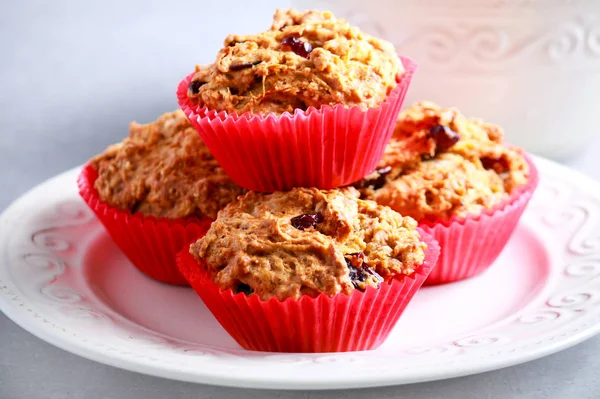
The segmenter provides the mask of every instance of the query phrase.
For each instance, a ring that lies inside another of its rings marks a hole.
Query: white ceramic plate
[[[39,186],[15,202],[0,218],[0,309],[21,326],[41,338],[66,350],[103,363],[148,374],[188,381],[244,387],[304,389],[327,389],[392,385],[454,377],[505,367],[544,356],[576,344],[600,331],[600,184],[549,161],[536,158],[542,177],[540,186],[511,241],[497,262],[485,274],[464,282],[421,289],[385,344],[377,351],[322,354],[287,354],[248,352],[240,348],[222,329],[191,289],[163,285],[144,277],[125,259],[78,196],[75,182],[78,170],[71,170]]]

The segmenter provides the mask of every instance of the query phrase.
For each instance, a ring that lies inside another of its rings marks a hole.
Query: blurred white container
[[[399,53],[413,57],[421,64],[407,98],[407,103],[422,99],[432,100],[442,105],[459,107],[465,114],[480,117],[504,126],[508,140],[533,152],[557,159],[573,157],[594,137],[600,137],[600,0],[328,0],[294,0],[292,5],[299,9],[327,9],[359,26],[367,32],[394,42]]]

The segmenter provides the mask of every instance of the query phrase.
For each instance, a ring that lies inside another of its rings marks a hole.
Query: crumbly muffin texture
[[[309,107],[340,104],[365,108],[378,106],[395,86],[404,69],[392,45],[362,32],[344,20],[335,18],[330,12],[314,11],[299,12],[293,9],[285,10],[278,9],[275,14],[273,23],[270,29],[258,34],[228,36],[214,63],[209,65],[198,66],[188,89],[188,96],[192,102],[214,110],[240,114],[247,112],[257,114],[292,112],[296,109],[305,110]]]
[[[446,219],[478,214],[508,198],[516,188],[525,184],[529,177],[529,167],[520,149],[504,146],[503,133],[500,127],[475,118],[467,118],[454,108],[442,108],[430,102],[421,102],[400,113],[392,138],[376,171],[354,185],[361,190],[363,197],[374,200],[381,204],[389,206],[403,215],[418,219]]]
[[[356,289],[364,290],[368,286],[378,287],[382,281],[388,281],[396,275],[410,275],[423,263],[425,244],[421,242],[416,222],[372,201],[359,200],[359,191],[352,188],[324,191],[313,188],[295,188],[290,191],[267,194],[249,192],[222,210],[206,235],[190,247],[190,253],[211,271],[213,281],[222,288],[257,295],[264,300],[275,297],[281,300],[288,298],[298,299],[304,295],[315,296],[322,293],[332,296],[339,293],[349,294]]]
[[[160,116],[157,121],[144,125],[133,122],[130,126],[129,137],[122,142],[111,146],[102,154],[89,161],[99,175],[94,185],[102,201],[120,209],[155,217],[166,218],[208,217],[214,219],[218,211],[245,191],[230,180],[214,158],[186,117],[180,110]]]

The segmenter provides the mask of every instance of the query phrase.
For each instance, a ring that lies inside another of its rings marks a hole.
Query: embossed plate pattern
[[[454,377],[505,367],[544,356],[576,344],[600,331],[600,184],[547,160],[536,158],[542,177],[540,185],[515,234],[499,259],[486,273],[471,280],[439,287],[428,287],[420,291],[386,343],[376,351],[351,353],[307,354],[254,353],[242,350],[222,329],[190,289],[168,286],[149,280],[136,271],[119,252],[77,194],[75,180],[79,170],[71,170],[40,185],[14,203],[0,218],[0,309],[21,326],[44,340],[79,355],[121,368],[174,379],[231,386],[302,389],[327,389],[392,385]]]

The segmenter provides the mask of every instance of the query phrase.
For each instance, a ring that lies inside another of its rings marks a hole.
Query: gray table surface
[[[22,193],[51,176],[82,163],[110,143],[121,140],[131,119],[148,122],[161,113],[176,108],[174,89],[177,82],[195,64],[215,52],[224,36],[231,31],[255,31],[257,26],[265,26],[275,5],[287,6],[285,1],[264,1],[238,13],[245,1],[229,2],[225,8],[216,2],[196,1],[163,2],[159,1],[52,1],[4,1],[0,2],[0,188],[0,209],[4,209]],[[0,399],[47,399],[80,398],[154,399],[255,397],[260,398],[393,398],[596,398],[600,397],[600,337],[593,338],[569,350],[529,363],[501,370],[463,378],[397,387],[349,391],[289,392],[225,388],[176,382],[125,371],[95,363],[68,353],[41,341],[0,314]],[[569,164],[600,181],[600,139]],[[220,17],[200,19],[200,15],[214,15]],[[219,23],[225,17],[229,24]]]

